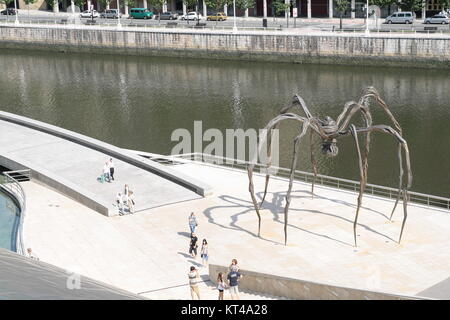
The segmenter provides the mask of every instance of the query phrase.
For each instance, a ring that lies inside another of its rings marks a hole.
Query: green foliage
[[[106,7],[110,4],[112,0],[97,0],[100,4],[102,8],[106,10]]]
[[[210,8],[214,10],[215,11],[222,11],[224,7],[224,5],[228,4],[229,5],[233,3],[233,1],[231,0],[204,0],[208,8]]]
[[[58,0],[45,0],[45,1],[49,7],[53,8],[53,7],[57,6],[58,2]]]
[[[396,0],[369,0],[369,5],[375,5],[381,8],[388,7],[392,5],[396,4]]]
[[[157,9],[162,10],[164,4],[166,0],[148,0],[148,3],[153,7]]]
[[[350,1],[348,0],[336,0],[336,8],[338,12],[339,12],[341,16],[348,10],[350,9]]]
[[[76,6],[80,8],[80,10],[82,10],[82,9],[86,3],[86,0],[74,0],[75,7]]]
[[[37,0],[24,0],[24,3],[27,5],[33,4],[37,2]]]
[[[438,4],[441,4],[442,5],[444,9],[449,9],[450,7],[450,0],[438,0]]]
[[[287,3],[286,4],[284,0],[274,0],[272,3],[273,8],[275,13],[275,15],[279,15],[281,13],[286,11],[290,9],[291,5],[291,2]]]
[[[5,6],[5,7],[10,3],[15,0],[0,0],[0,4],[4,4]]]
[[[133,0],[124,0],[124,5],[128,6],[130,9],[130,7],[134,7],[136,4],[137,3]]]
[[[402,1],[397,1],[397,5],[404,11],[418,11],[422,9],[424,5],[423,0],[400,0]]]
[[[256,0],[236,0],[236,7],[241,10],[246,10],[250,8],[254,8],[256,4],[255,1]]]

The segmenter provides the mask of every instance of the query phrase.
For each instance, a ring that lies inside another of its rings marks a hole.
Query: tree
[[[340,30],[342,30],[342,26],[343,16],[346,12],[348,9],[350,4],[349,0],[336,0],[336,8],[339,13],[340,21]]]
[[[369,0],[369,5],[375,5],[381,8],[383,8],[391,6],[391,5],[396,4],[396,0]]]
[[[254,0],[236,0],[236,7],[241,10],[246,11],[250,8],[251,8],[255,7],[256,3],[256,1]],[[245,21],[244,19],[243,21]]]
[[[97,1],[101,4],[103,11],[106,11],[107,6],[108,7],[112,0],[99,0]]]
[[[30,20],[30,10],[29,8],[30,4],[33,4],[37,2],[37,0],[24,0],[24,2],[27,6],[28,13],[28,17]]]
[[[424,5],[423,0],[401,0],[396,3],[403,11],[418,11],[422,9]]]
[[[447,10],[450,8],[450,0],[438,0],[438,3],[442,5],[442,9]]]
[[[159,10],[158,21],[158,23],[160,23],[160,19],[162,11],[163,5],[165,4],[166,0],[149,0],[150,5],[155,8]]]
[[[86,0],[74,0],[75,7],[76,6],[80,8],[80,11],[83,11],[83,8],[86,3]]]
[[[236,0],[236,7],[241,10],[247,10],[247,9],[255,7],[255,0]]]
[[[183,2],[186,6],[187,8],[192,7],[196,7],[196,12],[198,16],[198,12],[197,12],[199,0],[183,0]],[[189,20],[187,20],[188,25],[189,24]],[[199,22],[200,21],[197,21],[197,25]],[[216,0],[219,1],[221,0]]]

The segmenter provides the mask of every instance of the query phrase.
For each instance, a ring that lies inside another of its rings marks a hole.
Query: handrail
[[[25,170],[9,171],[3,173],[5,177],[5,182],[0,186],[7,190],[13,195],[14,195],[19,204],[20,210],[19,226],[18,226],[16,238],[16,252],[22,255],[26,254],[25,244],[23,238],[23,224],[26,212],[26,195],[22,187],[19,182],[31,180],[31,171],[28,169]]]
[[[187,159],[193,161],[222,165],[245,170],[250,163],[248,161],[198,153],[188,153],[184,154],[168,156],[161,156],[161,158],[168,158]],[[409,201],[428,206],[443,208],[450,211],[450,198],[437,196],[409,191]],[[318,174],[315,183],[320,185],[332,187],[343,190],[358,191],[360,182],[352,180]],[[396,199],[398,193],[398,189],[372,184],[366,184],[365,193],[391,199]],[[294,176],[296,180],[307,182],[313,182],[314,174],[305,171],[295,170]],[[287,178],[290,174],[290,169],[273,166],[274,171],[273,175]],[[263,172],[267,172],[267,166],[257,163],[254,169],[259,169]],[[139,154],[139,151],[133,151],[135,152]]]

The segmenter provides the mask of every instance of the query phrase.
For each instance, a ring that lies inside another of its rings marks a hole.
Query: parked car
[[[197,14],[196,12],[191,12],[187,13],[188,14],[182,16],[181,19],[184,20],[192,20],[197,21],[201,19],[202,18],[201,14]]]
[[[13,8],[6,8],[6,9],[1,11],[0,13],[3,15],[16,15],[16,10]]]
[[[426,18],[424,22],[426,24],[449,24],[450,20],[446,15],[445,15],[438,14],[431,17]]]
[[[409,24],[413,23],[414,19],[414,14],[411,12],[396,12],[389,16],[385,19],[385,23],[389,24],[394,23],[402,23]]]
[[[111,18],[115,19],[123,16],[122,15],[117,9],[109,9],[107,10],[106,10],[100,14],[100,18]]]
[[[132,8],[130,11],[130,18],[137,19],[152,19],[153,15],[153,12],[145,8]]]
[[[207,21],[223,21],[227,20],[227,16],[223,12],[219,12],[217,13],[208,15],[207,17]]]
[[[87,10],[80,13],[80,15],[81,18],[89,18],[94,17],[92,18],[97,18],[99,17],[99,13],[95,10],[91,11]]]
[[[177,20],[178,18],[178,13],[174,12],[164,12],[159,15],[159,19],[162,20]]]

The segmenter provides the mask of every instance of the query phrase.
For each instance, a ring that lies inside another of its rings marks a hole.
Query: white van
[[[414,19],[414,15],[413,12],[396,12],[386,18],[385,23],[389,24],[394,23],[400,23],[409,24],[413,23]]]

